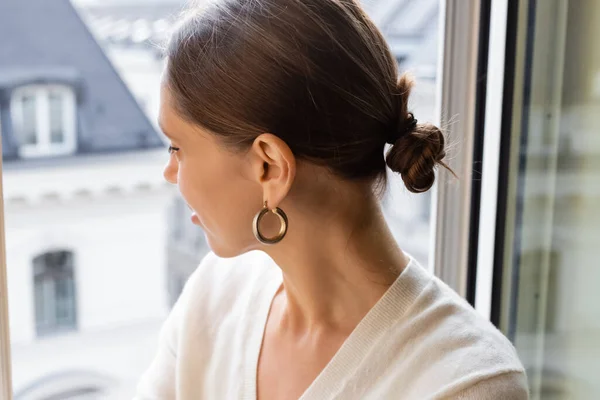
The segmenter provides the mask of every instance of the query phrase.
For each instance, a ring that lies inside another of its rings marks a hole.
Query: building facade
[[[169,308],[165,269],[168,203],[173,195],[173,189],[163,181],[162,168],[167,156],[162,139],[69,1],[27,1],[7,0],[0,3],[0,36],[11,40],[0,40],[0,128],[2,143],[7,272],[8,276],[14,393],[16,399],[65,398],[85,394],[104,393],[108,399],[131,395],[137,378],[149,361],[158,329]],[[115,365],[114,356],[120,353],[121,361]]]

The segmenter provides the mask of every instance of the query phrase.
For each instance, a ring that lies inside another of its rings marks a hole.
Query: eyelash
[[[180,149],[179,147],[169,146],[168,149],[169,154],[173,154],[175,152],[179,151]]]

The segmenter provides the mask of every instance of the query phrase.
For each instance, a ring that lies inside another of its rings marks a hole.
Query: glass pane
[[[56,144],[63,143],[65,135],[64,131],[65,127],[64,109],[65,105],[65,97],[59,93],[54,92],[50,92],[49,97],[50,128],[50,139],[51,143]]]
[[[46,313],[44,307],[46,303],[44,299],[44,290],[43,281],[35,281],[35,304],[36,326],[42,326],[46,325]]]
[[[528,371],[533,399],[600,399],[600,306],[598,247],[600,240],[600,74],[600,47],[597,42],[600,32],[600,2],[593,0],[572,1],[562,0],[530,1],[528,22],[520,33],[522,42],[527,43],[523,65],[524,86],[516,87],[522,100],[515,110],[521,121],[520,128],[514,132],[513,139],[518,147],[514,154],[516,172],[512,183],[516,193],[516,200],[507,235],[508,248],[506,260],[502,307],[505,317],[501,326],[512,339]]]
[[[73,253],[66,251],[55,251],[42,254],[33,259],[33,269],[35,286],[36,322],[38,335],[54,334],[66,330],[76,328],[76,303],[73,273]]]
[[[37,144],[37,102],[34,94],[27,94],[22,96],[21,100],[22,114],[22,123],[20,133],[22,144],[29,145],[33,145]]]
[[[56,307],[57,325],[64,327],[75,327],[75,308],[74,285],[73,278],[67,278],[65,279],[60,279],[56,281]]]
[[[47,279],[43,280],[36,280],[35,285],[36,322],[36,331],[38,335],[42,335],[53,332],[56,327],[56,310],[55,285],[54,281]]]

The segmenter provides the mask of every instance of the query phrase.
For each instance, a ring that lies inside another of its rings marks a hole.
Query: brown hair
[[[211,0],[207,5],[189,10],[173,34],[167,48],[166,81],[173,93],[176,108],[183,118],[207,128],[221,138],[225,144],[241,149],[247,148],[260,133],[268,132],[276,135],[286,142],[296,157],[323,165],[345,179],[372,179],[385,182],[385,164],[400,175],[411,192],[424,192],[433,185],[435,178],[434,169],[445,157],[444,136],[439,129],[429,124],[414,124],[407,107],[412,80],[405,75],[399,78],[397,64],[381,33],[354,0]],[[383,150],[386,142],[393,144],[384,159]]]

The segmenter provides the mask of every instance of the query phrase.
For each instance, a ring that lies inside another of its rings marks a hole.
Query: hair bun
[[[421,193],[430,189],[434,183],[435,179],[435,169],[439,164],[447,168],[443,160],[446,155],[445,148],[445,139],[443,133],[435,126],[431,124],[417,124],[413,129],[398,139],[388,152],[386,156],[386,163],[392,171],[400,173],[403,181],[408,190],[414,193]]]

